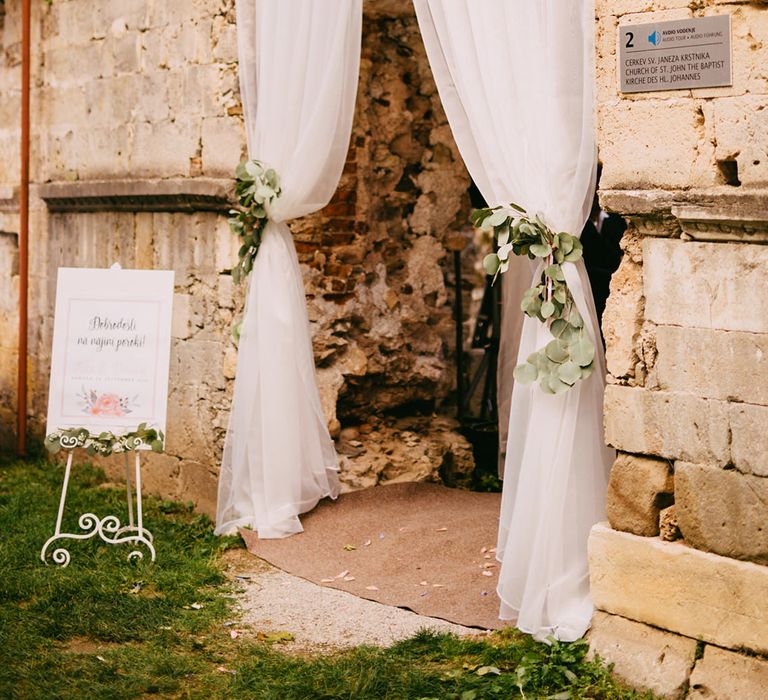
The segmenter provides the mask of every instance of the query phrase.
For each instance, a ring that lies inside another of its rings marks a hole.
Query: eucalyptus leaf
[[[246,167],[246,162],[242,160],[236,167],[235,171],[235,175],[237,179],[242,180],[248,177],[248,173]]]
[[[486,227],[495,227],[500,225],[506,221],[508,217],[507,213],[503,208],[495,211],[485,222]]]
[[[568,323],[563,319],[558,318],[553,321],[550,326],[550,331],[555,338],[559,338],[562,334],[568,327]]]
[[[549,375],[548,381],[549,387],[554,394],[558,394],[568,390],[571,386],[564,382],[555,374]]]
[[[573,263],[579,260],[582,256],[582,252],[583,252],[581,248],[574,248],[573,250],[564,256],[564,261]]]
[[[582,333],[571,347],[571,355],[574,361],[583,367],[589,365],[593,360],[595,356],[595,348],[591,340],[587,337],[585,333]]]
[[[565,362],[558,368],[557,373],[560,380],[569,385],[575,384],[578,380],[582,378],[582,371],[580,366],[571,360]]]
[[[541,308],[541,314],[544,319],[551,317],[555,311],[555,306],[551,300],[547,300],[542,303]]]
[[[537,380],[539,372],[536,366],[527,361],[526,363],[518,365],[514,369],[513,374],[515,381],[525,384],[529,384],[534,382]]]
[[[566,361],[569,356],[568,348],[559,340],[555,339],[548,343],[545,349],[545,353],[547,358],[556,363],[561,363]]]
[[[542,258],[549,256],[552,251],[551,245],[546,244],[536,243],[530,246],[530,251],[534,256]]]
[[[503,244],[499,249],[497,253],[498,258],[502,261],[506,261],[508,258],[513,246],[510,244]]]
[[[494,275],[498,272],[501,262],[499,258],[494,252],[485,256],[483,260],[483,267],[487,275]]]

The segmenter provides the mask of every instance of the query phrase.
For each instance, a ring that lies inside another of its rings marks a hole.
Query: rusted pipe
[[[20,148],[21,156],[20,171],[18,251],[19,249],[19,327],[18,350],[17,399],[17,454],[23,457],[26,453],[27,411],[27,360],[28,350],[27,343],[28,321],[28,245],[29,223],[29,173],[30,151],[30,65],[31,59],[30,42],[30,0],[22,0],[21,75],[21,105]]]

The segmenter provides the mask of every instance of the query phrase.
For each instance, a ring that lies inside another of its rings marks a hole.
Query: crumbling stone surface
[[[471,445],[458,431],[458,423],[452,419],[434,416],[380,419],[371,415],[367,421],[357,426],[342,429],[337,447],[340,456],[341,478],[344,492],[373,486],[379,483],[394,483],[406,481],[438,481],[453,487],[469,487],[475,465]]]
[[[451,258],[446,249],[447,236],[467,226],[470,209],[468,194],[469,178],[451,134],[427,60],[412,6],[400,3],[394,15],[384,14],[370,2],[365,9],[360,79],[352,141],[344,173],[335,197],[325,209],[292,224],[301,262],[305,264],[305,281],[316,356],[320,369],[321,391],[330,407],[336,399],[338,420],[355,422],[374,412],[411,404],[434,405],[447,397],[453,385],[453,289],[447,288]],[[463,288],[465,308],[469,306],[471,289]]]
[[[670,463],[664,460],[627,454],[619,454],[611,469],[607,494],[606,509],[608,520],[614,529],[624,531],[643,536],[655,536],[659,534],[659,512],[673,502],[674,480]]]
[[[659,524],[660,536],[663,541],[675,541],[682,538],[682,534],[679,528],[675,506],[674,504],[660,511]]]

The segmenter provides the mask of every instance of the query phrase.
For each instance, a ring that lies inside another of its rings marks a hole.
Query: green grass
[[[604,666],[585,660],[585,644],[539,644],[524,635],[508,632],[477,640],[422,633],[387,650],[365,647],[326,656],[291,656],[273,645],[241,636],[232,640],[224,623],[232,619],[232,591],[223,573],[222,553],[239,544],[232,538],[214,538],[210,521],[193,513],[187,505],[145,498],[145,521],[155,536],[158,560],[127,563],[128,546],[109,546],[95,539],[68,545],[73,559],[67,569],[41,563],[38,551],[54,529],[62,469],[42,461],[25,463],[0,461],[0,699],[110,699],[158,697],[162,698],[365,699],[456,698],[462,700],[519,697],[630,699],[640,697],[617,686]],[[65,530],[76,531],[76,514],[90,511],[102,516],[123,511],[125,491],[100,487],[104,475],[89,466],[77,466],[73,474]]]

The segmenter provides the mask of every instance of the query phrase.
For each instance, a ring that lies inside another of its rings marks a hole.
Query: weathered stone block
[[[768,334],[718,331],[674,326],[659,326],[655,329],[656,361],[647,382],[663,390],[690,393],[701,397],[740,401],[768,405],[768,382],[761,379],[768,376]]]
[[[135,175],[158,177],[168,177],[189,174],[190,160],[196,153],[199,140],[199,124],[191,121],[185,122],[179,120],[154,123],[140,123],[136,125],[135,140],[131,156],[131,169]]]
[[[242,122],[239,118],[227,117],[203,118],[201,135],[203,166],[203,173],[208,176],[232,176],[235,168],[244,155],[245,143],[245,136]]]
[[[662,460],[626,454],[620,454],[612,465],[607,493],[606,511],[609,522],[614,529],[624,531],[643,536],[655,536],[659,534],[659,517],[661,509],[667,507],[673,501],[674,482],[671,466],[666,460]]]
[[[675,466],[675,499],[678,524],[686,542],[692,546],[726,556],[768,564],[768,478],[746,475],[734,470],[726,470],[716,467],[677,462]]]
[[[173,294],[173,308],[171,334],[173,338],[182,339],[190,338],[191,333],[191,317],[190,304],[191,298],[189,294]]]
[[[725,97],[714,101],[715,129],[717,143],[715,156],[719,160],[731,159],[736,160],[738,167],[738,179],[744,185],[758,185],[768,183],[768,159],[766,155],[764,136],[768,128],[768,96],[764,95],[753,96],[749,95],[741,97]]]
[[[177,498],[183,501],[189,500],[193,502],[196,510],[213,518],[216,513],[218,470],[209,465],[209,459],[203,463],[188,461],[182,462],[179,471],[179,478],[177,488]]]
[[[600,186],[607,189],[631,189],[644,188],[681,189],[693,186],[709,186],[717,183],[717,170],[714,166],[713,149],[705,120],[696,103],[676,96],[663,100],[618,100],[598,107],[601,126],[600,152],[604,165]],[[644,163],[640,169],[637,163]]]
[[[605,395],[605,426],[607,443],[622,451],[702,463],[711,462],[725,464],[730,459],[729,438],[728,405],[723,402],[698,398],[689,394],[671,393],[608,384]]]
[[[216,16],[213,20],[211,36],[213,43],[213,59],[219,61],[227,63],[236,62],[238,58],[236,24],[227,21],[223,16]]]
[[[733,463],[738,470],[747,473],[751,473],[759,476],[768,477],[768,429],[768,407],[741,403],[731,403],[729,407],[729,411],[731,434],[731,458]]]
[[[614,665],[614,673],[627,684],[639,690],[651,690],[657,697],[678,699],[684,695],[695,658],[696,648],[695,640],[660,630],[619,616],[596,611],[589,634],[590,653]]]
[[[768,314],[754,311],[768,308],[768,286],[764,282],[764,272],[768,264],[768,246],[688,242],[647,237],[643,244],[645,307],[645,318],[658,324],[760,333],[768,333]]]
[[[691,700],[715,699],[720,700],[759,700],[768,698],[768,660],[744,655],[720,649],[714,646],[706,646],[703,658],[698,661],[690,678],[690,691],[687,697]]]
[[[598,609],[728,648],[746,648],[765,654],[768,649],[768,567],[750,562],[740,561],[701,551],[676,542],[663,542],[659,539],[641,537],[612,530],[605,524],[598,524],[592,530],[589,541],[590,580],[592,597]]]

